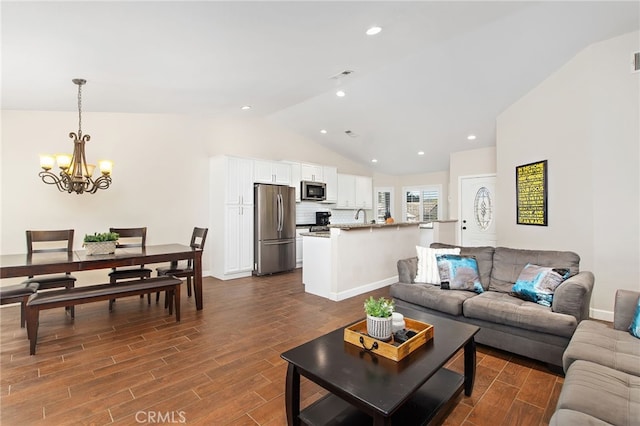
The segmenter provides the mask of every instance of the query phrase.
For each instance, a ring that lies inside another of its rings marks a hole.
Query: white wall
[[[639,124],[640,110],[638,102],[640,73],[630,73],[631,54],[640,48],[640,34],[635,32],[590,46],[499,116],[497,124],[497,232],[499,245],[537,249],[571,250],[581,255],[581,269],[594,272],[596,279],[592,301],[592,316],[611,320],[615,292],[617,288],[640,289],[640,246],[639,209],[640,177],[638,172],[640,136]],[[548,227],[516,225],[515,210],[515,166],[548,159]]]

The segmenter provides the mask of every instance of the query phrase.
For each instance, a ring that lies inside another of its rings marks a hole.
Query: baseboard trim
[[[332,292],[329,294],[329,298],[334,301],[340,301],[365,293],[376,290],[381,288],[392,284],[398,281],[398,275],[370,283],[365,284],[361,286],[338,293]]]
[[[590,308],[590,318],[609,322],[613,322],[614,320],[614,313],[611,311]]]

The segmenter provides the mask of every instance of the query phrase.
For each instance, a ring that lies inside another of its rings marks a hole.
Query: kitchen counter
[[[395,222],[390,224],[382,223],[357,223],[339,224],[327,225],[331,228],[335,228],[347,231],[350,230],[366,229],[375,228],[381,228],[404,227],[410,226],[417,227],[424,223],[422,222]]]
[[[397,260],[415,256],[420,234],[419,222],[411,223],[377,224],[343,224],[329,225],[329,234],[325,231],[301,233],[303,245],[303,260],[302,275],[305,292],[317,295],[335,301],[339,301],[383,287],[398,281]],[[367,232],[353,232],[358,229],[365,230]]]
[[[305,237],[313,237],[330,238],[330,231],[320,231],[316,232],[308,232],[300,233],[301,236]]]

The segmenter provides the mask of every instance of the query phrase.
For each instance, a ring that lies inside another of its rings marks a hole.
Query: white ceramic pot
[[[392,334],[392,317],[381,318],[379,317],[373,317],[367,314],[367,333],[372,337],[376,339],[386,341],[390,339]]]

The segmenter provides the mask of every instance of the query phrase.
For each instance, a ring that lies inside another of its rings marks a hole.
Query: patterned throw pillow
[[[479,277],[478,265],[475,257],[462,256],[453,254],[444,254],[442,255],[436,255],[437,263],[441,280],[441,288],[445,289],[474,291],[482,294],[483,290]]]
[[[414,282],[417,283],[440,284],[441,282],[436,256],[438,254],[460,254],[460,248],[441,248],[437,249],[419,246],[416,246],[416,250],[418,259],[417,272]]]
[[[569,268],[554,268],[535,265],[529,263],[524,267],[512,288],[512,295],[530,301],[549,307],[551,306],[555,290],[569,275]]]
[[[630,333],[634,336],[638,338],[640,338],[640,298],[638,298],[638,302],[633,319],[629,328]]]

